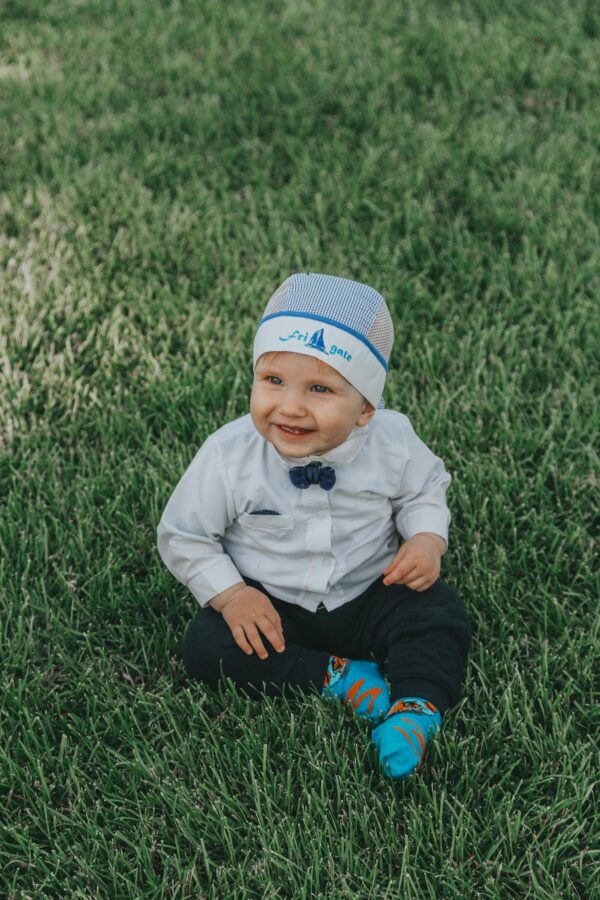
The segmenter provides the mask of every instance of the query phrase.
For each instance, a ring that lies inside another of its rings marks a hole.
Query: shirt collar
[[[310,462],[319,461],[323,461],[329,463],[349,463],[353,461],[362,448],[368,436],[369,430],[369,424],[361,427],[355,426],[353,430],[345,441],[341,444],[320,454],[314,454],[303,457],[288,457],[279,453],[272,444],[273,450],[286,466],[304,466]]]

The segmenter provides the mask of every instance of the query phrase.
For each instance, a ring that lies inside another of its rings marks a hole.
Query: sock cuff
[[[350,663],[350,659],[336,656],[331,656],[328,664],[323,687],[323,690],[327,689],[329,691],[340,686],[348,671]]]
[[[441,715],[453,705],[449,694],[445,687],[436,682],[419,677],[405,677],[400,680],[394,678],[392,681],[393,690],[392,695],[394,702],[399,699],[414,698],[423,699],[433,704]]]
[[[431,716],[439,716],[441,720],[441,714],[435,705],[429,701],[418,697],[403,697],[394,702],[388,711],[387,718],[398,713],[402,713],[406,714],[410,713]]]

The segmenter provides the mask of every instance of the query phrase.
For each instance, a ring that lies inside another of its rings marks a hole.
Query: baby
[[[451,480],[442,463],[417,436],[406,415],[384,408],[382,395],[393,339],[393,324],[383,296],[366,285],[335,276],[305,273],[291,275],[270,298],[254,340],[254,375],[249,414],[221,427],[205,441],[173,492],[158,526],[158,551],[172,574],[190,589],[200,607],[186,631],[182,647],[184,664],[189,674],[214,688],[223,675],[253,696],[274,695],[291,686],[340,700],[375,725],[371,737],[386,775],[395,779],[409,775],[421,765],[427,745],[439,729],[444,712],[458,702],[471,635],[462,599],[439,577],[441,557],[446,549],[450,516],[444,496]],[[386,662],[389,687],[379,664]]]

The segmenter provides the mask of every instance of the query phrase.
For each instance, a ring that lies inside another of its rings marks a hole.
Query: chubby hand
[[[430,587],[439,577],[441,557],[446,545],[445,541],[441,536],[430,533],[418,533],[409,539],[403,544],[390,564],[383,571],[384,578],[383,583],[387,585],[394,584],[404,584],[412,590],[423,591]]]
[[[259,590],[244,584],[239,587],[220,611],[230,628],[234,638],[239,647],[248,654],[252,654],[252,647],[261,659],[267,658],[268,654],[261,639],[259,631],[268,638],[271,644],[278,652],[282,652],[285,648],[281,619],[278,613],[267,596]]]

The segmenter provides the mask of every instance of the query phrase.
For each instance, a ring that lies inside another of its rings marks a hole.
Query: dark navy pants
[[[259,633],[268,655],[263,661],[254,650],[249,656],[237,645],[223,616],[209,606],[199,609],[187,628],[181,647],[184,664],[189,674],[213,688],[217,686],[221,672],[252,697],[280,695],[288,685],[304,690],[321,692],[330,655],[361,659],[374,658],[382,663],[390,685],[392,702],[401,697],[417,696],[432,702],[442,713],[458,702],[471,638],[471,629],[462,599],[440,578],[427,591],[417,592],[403,585],[384,585],[382,576],[360,596],[331,612],[322,609],[314,613],[271,596],[260,583],[246,578],[246,583],[267,595],[280,615],[286,650],[277,653],[266,637]]]

